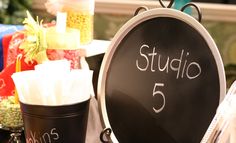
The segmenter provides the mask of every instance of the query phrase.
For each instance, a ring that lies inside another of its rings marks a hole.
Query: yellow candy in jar
[[[80,44],[85,45],[83,44],[88,44],[93,40],[93,36],[94,12],[94,0],[79,0],[71,4],[65,4],[63,8],[63,11],[67,13],[67,22],[66,26],[70,28],[80,29]]]
[[[15,97],[13,96],[9,96],[9,97],[0,101],[0,122],[1,126],[11,128],[21,127],[23,126],[23,122],[21,113],[20,106],[19,104],[15,103]]]

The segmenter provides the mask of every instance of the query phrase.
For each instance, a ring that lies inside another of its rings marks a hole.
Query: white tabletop
[[[80,51],[81,49],[81,56],[89,57],[105,53],[107,50],[110,44],[110,41],[104,40],[93,40],[90,44],[81,46]]]

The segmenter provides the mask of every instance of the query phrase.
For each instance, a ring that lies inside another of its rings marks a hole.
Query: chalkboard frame
[[[214,41],[206,29],[194,18],[189,15],[177,10],[166,8],[155,8],[157,9],[153,9],[143,12],[132,18],[126,23],[121,27],[112,40],[110,45],[106,53],[105,53],[103,61],[100,70],[98,82],[98,87],[97,91],[99,103],[99,109],[102,122],[104,128],[112,128],[109,121],[106,106],[105,92],[106,86],[107,73],[114,54],[118,46],[122,40],[131,30],[144,21],[159,17],[168,17],[177,19],[186,23],[192,27],[201,34],[201,35],[205,40],[209,47],[214,57],[216,62],[219,75],[220,87],[220,99],[219,103],[222,101],[226,93],[226,82],[224,68],[221,56]],[[114,133],[111,133],[110,137],[113,143],[119,142]]]

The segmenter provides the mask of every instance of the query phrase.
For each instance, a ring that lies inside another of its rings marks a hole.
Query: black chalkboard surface
[[[134,142],[151,143],[199,143],[206,131],[214,115],[219,102],[223,97],[225,93],[225,81],[223,64],[217,48],[211,37],[200,23],[193,18],[181,12],[175,10],[159,8],[144,12],[133,18],[122,27],[113,39],[109,49],[104,58],[100,73],[98,87],[98,95],[101,109],[101,113],[105,127],[112,129],[111,138],[113,142],[128,143]]]

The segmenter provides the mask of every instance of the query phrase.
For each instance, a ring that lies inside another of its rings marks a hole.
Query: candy
[[[15,104],[14,97],[15,96],[11,96],[7,98],[2,100],[0,103],[0,124],[5,127],[9,127],[13,128],[15,127],[19,127],[23,126],[23,122],[21,113],[20,106],[19,104]]]
[[[89,12],[79,12],[68,10],[67,11],[67,26],[71,28],[79,29],[80,31],[80,43],[83,44],[87,44],[92,41],[93,37],[93,14],[92,14]]]

